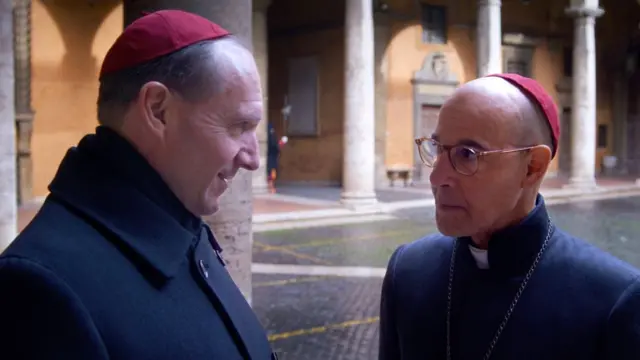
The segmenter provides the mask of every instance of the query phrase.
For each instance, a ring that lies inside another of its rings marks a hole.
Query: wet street
[[[379,293],[383,274],[389,257],[398,245],[415,240],[436,230],[431,209],[398,210],[396,220],[350,225],[258,233],[254,235],[254,262],[259,270],[254,276],[254,307],[269,334],[274,348],[282,359],[325,359],[364,360],[377,359]],[[582,238],[640,268],[640,196],[621,199],[579,202],[549,206],[552,218],[559,227],[576,236]],[[288,274],[282,274],[282,269],[287,269]]]

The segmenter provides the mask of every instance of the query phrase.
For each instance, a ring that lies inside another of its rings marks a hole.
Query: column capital
[[[253,12],[266,12],[268,8],[272,3],[272,0],[252,0],[252,4]]]
[[[500,7],[501,5],[501,0],[478,0],[478,6],[496,6]]]
[[[599,17],[603,15],[605,11],[599,7],[587,6],[581,5],[583,6],[571,6],[565,9],[565,14],[571,17],[578,18],[590,17],[595,18]]]

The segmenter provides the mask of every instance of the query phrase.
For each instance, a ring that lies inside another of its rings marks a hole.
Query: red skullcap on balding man
[[[486,77],[499,77],[507,81],[518,88],[522,92],[539,107],[542,111],[550,128],[552,137],[553,147],[552,159],[555,156],[557,151],[560,134],[560,126],[558,112],[554,99],[549,94],[537,81],[517,74],[491,74]]]
[[[116,40],[105,56],[100,73],[100,78],[105,75],[136,66],[151,60],[164,56],[201,41],[220,38],[231,34],[226,29],[198,15],[178,10],[161,10],[143,16],[130,24]]]

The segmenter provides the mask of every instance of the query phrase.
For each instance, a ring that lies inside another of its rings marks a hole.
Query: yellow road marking
[[[379,321],[379,317],[371,317],[369,318],[352,320],[340,323],[328,324],[328,325],[304,329],[301,329],[277,334],[273,334],[268,337],[269,341],[275,341],[289,338],[298,336],[309,335],[327,332],[327,331],[348,328],[354,326],[369,324],[375,323]]]
[[[280,286],[290,284],[296,283],[313,282],[323,280],[325,280],[329,277],[298,277],[290,279],[273,281],[271,281],[254,283],[252,286],[257,287]]]
[[[257,241],[254,241],[254,244],[261,248],[264,251],[275,251],[283,253],[288,254],[297,258],[309,260],[316,263],[326,265],[331,265],[331,263],[327,261],[317,257],[309,255],[298,253],[290,249],[278,246],[267,245]]]
[[[413,234],[416,233],[409,231],[404,230],[400,231],[393,231],[382,233],[374,233],[356,237],[344,238],[324,239],[320,239],[312,241],[288,245],[279,246],[279,248],[290,249],[294,249],[306,247],[314,247],[330,245],[347,242],[369,240],[374,240],[389,237]]]
[[[281,251],[288,248],[289,250],[307,247],[313,247],[330,245],[353,241],[372,240],[376,240],[385,237],[408,235],[415,234],[415,231],[398,230],[396,231],[390,231],[382,233],[377,233],[351,237],[349,238],[337,238],[319,239],[306,242],[288,245],[268,245],[257,242],[256,243],[269,248],[269,250],[263,247],[261,250],[266,251]]]

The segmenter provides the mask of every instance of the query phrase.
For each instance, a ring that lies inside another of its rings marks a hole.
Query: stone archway
[[[460,84],[456,75],[451,72],[448,62],[446,54],[442,52],[432,52],[425,57],[421,69],[416,72],[411,82],[413,86],[414,100],[413,133],[414,137],[430,136],[436,127],[439,110],[446,100]],[[414,145],[414,156],[413,183],[423,183],[428,181],[430,170],[422,164],[416,147]]]
[[[20,199],[22,203],[33,201],[38,204],[48,193],[47,187],[68,147],[73,145],[78,137],[95,128],[95,93],[97,89],[97,74],[100,60],[94,50],[97,35],[105,20],[120,4],[120,0],[106,0],[94,3],[65,0],[52,1],[30,1],[31,11],[21,10],[22,19],[15,24],[23,26],[16,34],[23,45],[15,47],[22,52],[21,66],[16,68],[16,99],[19,151],[18,158],[20,179]],[[30,111],[31,105],[35,113],[32,121]],[[21,0],[21,9],[25,9],[25,0]],[[26,47],[28,39],[32,44]]]

